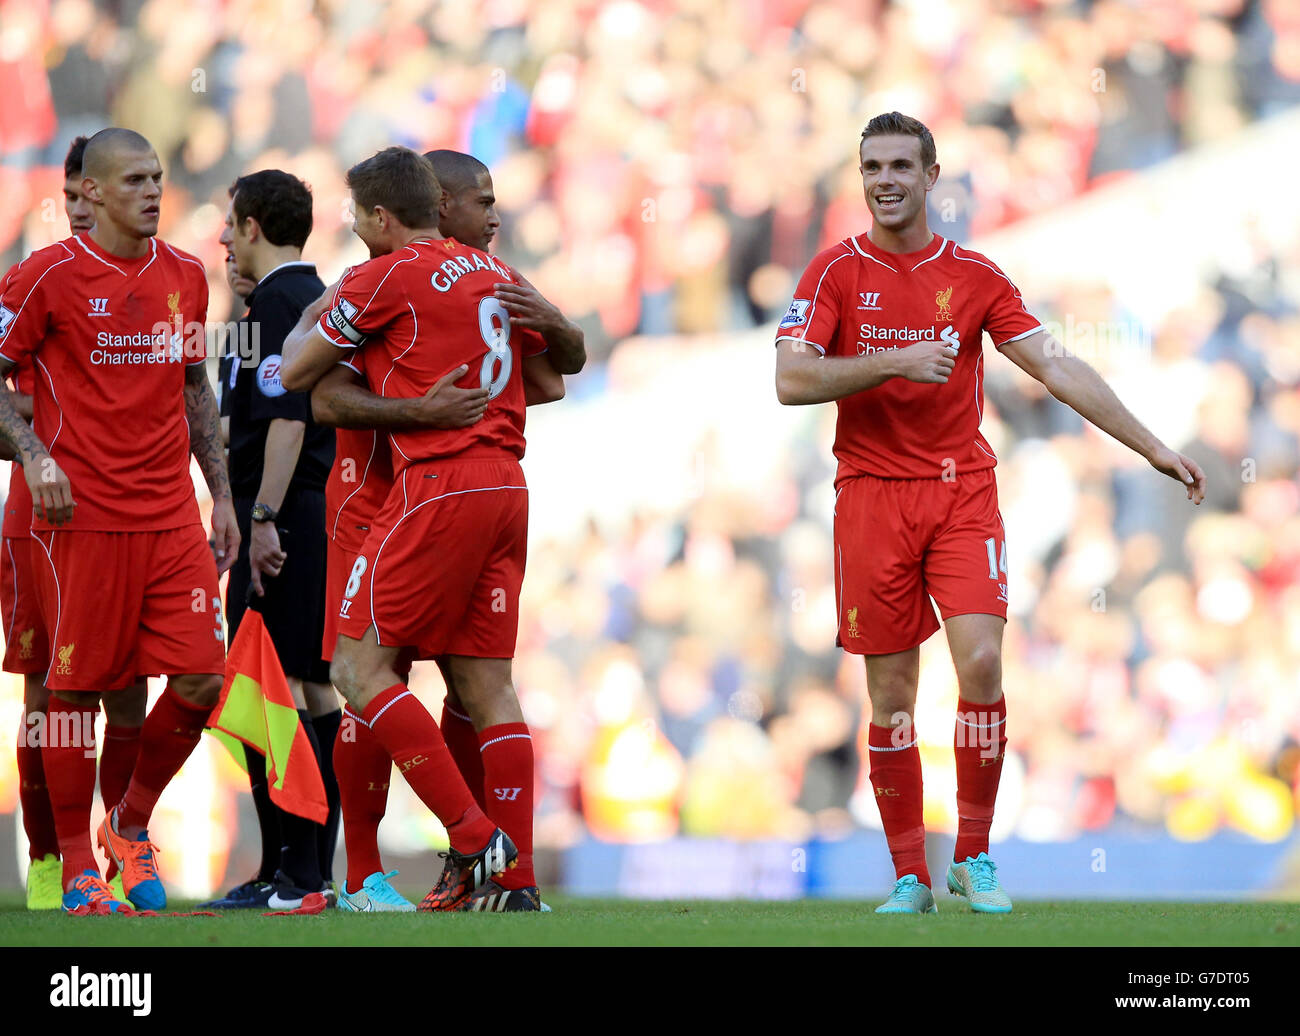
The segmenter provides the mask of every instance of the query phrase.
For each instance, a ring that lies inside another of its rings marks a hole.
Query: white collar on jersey
[[[294,266],[314,266],[314,263],[306,260],[292,260],[280,264],[267,273],[258,283],[260,284],[272,275],[280,270]]]

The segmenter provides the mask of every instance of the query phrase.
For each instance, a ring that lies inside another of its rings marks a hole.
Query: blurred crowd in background
[[[855,158],[859,129],[872,114],[898,108],[934,130],[943,176],[930,204],[935,230],[965,243],[1042,214],[1300,105],[1300,8],[1283,0],[860,2],[828,0],[404,0],[382,5],[306,0],[0,0],[0,252],[6,264],[67,233],[58,195],[67,141],[111,123],[137,128],[155,144],[167,172],[161,235],[207,262],[215,321],[234,311],[217,242],[233,177],[254,168],[285,167],[313,186],[317,225],[305,251],[327,282],[366,254],[353,236],[343,171],[387,144],[468,150],[491,166],[503,225],[494,247],[585,328],[592,362],[561,405],[576,417],[637,412],[653,422],[635,431],[643,447],[699,424],[681,491],[570,507],[533,537],[516,678],[540,751],[539,841],[562,846],[583,834],[634,841],[681,833],[758,837],[832,836],[879,820],[859,766],[863,665],[835,649],[830,533],[833,407],[782,411],[771,389],[770,340],[759,330],[783,312],[800,271],[817,250],[868,225]],[[1004,666],[1011,746],[995,833],[1050,840],[1124,824],[1195,840],[1226,828],[1273,840],[1293,831],[1300,753],[1300,234],[1279,248],[1242,227],[1214,228],[1239,261],[1206,271],[1195,298],[1125,347],[1089,357],[1163,437],[1206,467],[1211,497],[1195,512],[1175,486],[1082,423],[1009,364],[989,355],[983,430],[997,451],[1013,594]],[[955,683],[941,634],[924,647],[918,727],[925,753],[928,824],[955,828],[951,750]],[[1099,271],[1080,269],[1078,282],[1028,302],[1046,320],[1132,325]],[[710,355],[738,355],[761,376],[719,377],[700,411],[645,399],[664,363],[689,383]],[[1205,188],[1207,222],[1218,191],[1287,190],[1262,167]],[[740,422],[755,432],[752,452],[723,441]],[[436,700],[437,673],[425,670],[416,686]],[[994,256],[1011,275],[1032,257]]]

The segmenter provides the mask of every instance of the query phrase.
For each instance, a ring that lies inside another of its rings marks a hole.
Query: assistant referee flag
[[[260,614],[251,608],[242,620],[227,655],[224,685],[208,729],[245,769],[245,753],[236,742],[241,742],[264,754],[270,798],[285,810],[323,825],[328,815],[327,799],[314,752],[301,723],[274,646]]]

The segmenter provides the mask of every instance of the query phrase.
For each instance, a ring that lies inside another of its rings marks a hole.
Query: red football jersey
[[[390,448],[386,438],[374,430],[340,428],[335,428],[336,438],[335,459],[328,478],[325,491],[327,533],[346,554],[359,551],[376,514],[385,501],[393,485],[393,477]],[[364,376],[364,358],[354,353],[342,363]]]
[[[422,240],[349,269],[342,278],[331,306],[318,323],[322,333],[339,348],[358,349],[371,390],[390,399],[422,397],[440,378],[464,363],[470,369],[456,384],[464,388],[480,386],[491,390],[486,414],[472,426],[455,429],[421,429],[391,433],[394,472],[414,461],[502,451],[520,459],[524,452],[525,397],[522,378],[522,358],[546,351],[545,343],[535,331],[511,329],[507,310],[492,292],[496,282],[518,282],[510,268],[492,256],[451,239]]]
[[[183,395],[186,364],[205,362],[205,348],[194,348],[192,329],[205,323],[208,298],[206,277],[201,261],[154,238],[143,258],[128,259],[105,252],[84,233],[35,252],[12,272],[0,297],[0,356],[16,364],[31,364],[35,372],[35,432],[68,477],[77,509],[64,530],[147,531],[180,527],[201,521],[189,472],[190,444]],[[43,520],[33,520],[33,531],[54,528]]]
[[[803,341],[828,356],[853,356],[906,347],[921,341],[945,340],[958,350],[954,369],[946,384],[920,384],[897,376],[874,388],[840,399],[834,452],[839,462],[836,481],[862,474],[891,478],[941,478],[995,466],[996,457],[979,430],[983,400],[983,331],[1000,347],[1042,329],[1042,323],[1028,312],[1016,287],[989,259],[936,235],[926,247],[914,253],[896,254],[878,249],[865,234],[844,240],[817,255],[801,277],[792,304],[778,327],[777,340]]]
[[[11,466],[11,475],[9,491],[5,501],[3,523],[0,534],[7,538],[29,539],[32,520],[32,499],[30,490],[27,484],[23,466],[15,460]],[[30,365],[24,364],[11,371],[10,376],[14,389],[19,393],[30,396],[34,394],[34,380]]]

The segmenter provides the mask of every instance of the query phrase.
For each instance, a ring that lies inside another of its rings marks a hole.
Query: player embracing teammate
[[[31,559],[36,595],[49,640],[49,723],[41,757],[62,861],[63,909],[76,913],[127,912],[100,876],[91,845],[89,820],[95,777],[94,739],[52,736],[55,731],[92,731],[101,694],[119,693],[147,675],[166,675],[169,683],[140,729],[139,754],[120,802],[110,809],[98,833],[99,842],[122,875],[126,898],[138,909],[160,909],[167,903],[146,829],[158,797],[196,745],[223,681],[224,645],[217,572],[232,563],[238,544],[215,399],[206,375],[204,349],[188,350],[189,329],[206,321],[207,283],[201,262],[157,239],[163,172],[149,141],[129,130],[109,128],[89,138],[82,161],[82,184],[96,211],[94,229],[34,253],[10,273],[0,300],[0,374],[29,362],[35,371],[33,427],[23,421],[7,388],[0,386],[0,434],[18,454],[32,498]],[[189,474],[190,453],[198,460],[213,497],[213,544],[206,542]]]
[[[1201,503],[1206,479],[1194,461],[1166,447],[1127,410],[1093,368],[1054,344],[1009,279],[989,260],[929,231],[925,199],[940,175],[933,138],[921,122],[893,111],[870,120],[863,132],[858,157],[873,228],[828,248],[810,262],[777,333],[776,393],[783,404],[837,402],[834,563],[840,646],[864,657],[873,718],[869,730],[870,775],[896,871],[895,888],[877,913],[927,913],[936,910],[925,856],[921,762],[913,722],[921,644],[940,627],[928,597],[939,605],[958,679],[959,699],[954,735],[959,826],[946,886],[978,912],[1007,913],[1013,908],[986,850],[1008,734],[1001,682],[1001,640],[1007,612],[1007,551],[993,472],[996,458],[980,431],[983,371],[982,334],[987,332],[997,349],[1079,414],[1145,458],[1156,470],[1185,484],[1188,499]]]
[[[537,331],[514,326],[497,286],[520,284],[512,271],[487,253],[439,233],[442,187],[428,159],[404,148],[390,148],[348,170],[358,233],[373,259],[346,272],[334,294],[311,306],[286,342],[282,383],[291,390],[307,390],[345,358],[384,399],[418,400],[442,384],[481,390],[467,405],[474,422],[460,427],[392,429],[382,447],[390,448],[394,485],[368,526],[342,592],[331,676],[358,721],[357,735],[382,750],[447,829],[451,845],[442,876],[421,907],[432,910],[538,910],[540,901],[532,866],[533,757],[531,740],[511,682],[527,536],[527,489],[519,463],[524,451],[524,366],[548,347]],[[438,659],[477,734],[487,810],[477,803],[439,728],[401,680],[402,661],[412,658]],[[351,822],[349,795],[343,794],[345,834]],[[575,373],[583,359],[579,342],[574,365],[560,373]]]

